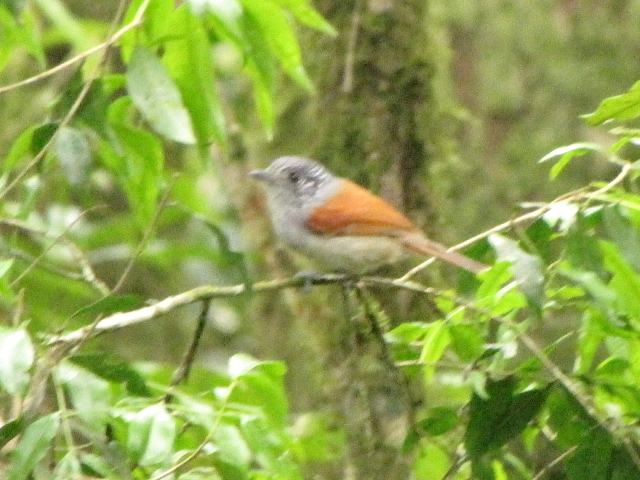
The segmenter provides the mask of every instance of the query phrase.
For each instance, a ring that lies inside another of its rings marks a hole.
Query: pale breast
[[[317,261],[324,267],[333,271],[353,273],[365,273],[370,272],[384,265],[395,263],[402,260],[408,256],[406,251],[396,240],[386,237],[339,236],[331,237],[323,237],[310,235],[301,251]]]

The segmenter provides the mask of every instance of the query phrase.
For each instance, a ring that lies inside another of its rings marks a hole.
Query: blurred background
[[[611,142],[602,130],[587,128],[578,116],[596,109],[599,99],[627,90],[640,76],[640,0],[556,0],[524,1],[403,0],[400,6],[392,0],[315,0],[314,5],[337,31],[334,37],[296,24],[304,64],[313,87],[303,88],[284,74],[275,72],[272,127],[261,120],[252,83],[240,52],[224,39],[211,38],[217,90],[227,125],[227,144],[208,147],[206,154],[170,143],[165,146],[161,195],[169,192],[155,229],[120,290],[143,299],[158,299],[203,284],[228,284],[287,276],[310,266],[281,248],[270,229],[261,190],[245,174],[284,154],[305,155],[319,160],[337,173],[370,187],[403,210],[433,238],[451,245],[517,215],[519,203],[544,201],[596,179],[609,178],[614,171],[605,162],[575,161],[558,181],[548,181],[548,166],[536,163],[549,150],[575,141]],[[261,358],[281,359],[292,365],[286,378],[292,412],[321,411],[331,402],[333,368],[340,363],[337,343],[342,292],[336,287],[214,301],[197,361],[208,366],[223,366],[230,355],[241,350]],[[84,164],[66,165],[52,154],[6,202],[14,210],[30,205],[29,221],[56,235],[85,208],[98,207],[72,225],[67,235],[82,248],[99,277],[108,285],[115,285],[144,234],[128,213],[129,207],[114,174],[100,162],[94,148]],[[102,41],[119,3],[115,0],[34,0],[43,27],[44,61],[49,66]],[[199,309],[193,305],[155,321],[104,336],[95,342],[131,360],[176,363],[188,344]],[[0,154],[4,159],[25,127],[56,118],[70,102],[59,93],[75,80],[73,67],[45,81],[3,94],[0,103]],[[53,331],[87,322],[82,317],[66,322],[72,313],[95,298],[95,292],[81,282],[61,282],[46,262],[22,279],[28,317],[36,328]],[[430,317],[433,306],[407,293],[376,292],[392,323]],[[12,50],[8,36],[0,55],[0,84],[10,84],[41,70],[26,52]],[[457,275],[445,267],[435,267],[421,278],[441,287]],[[39,252],[26,239],[20,253],[3,243],[4,253],[28,264]],[[60,261],[73,262],[61,250]]]

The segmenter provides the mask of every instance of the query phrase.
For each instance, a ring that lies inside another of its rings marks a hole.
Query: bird
[[[362,274],[374,271],[385,265],[396,263],[416,254],[437,258],[475,274],[485,270],[487,266],[462,254],[448,250],[445,246],[430,239],[403,214],[379,196],[346,178],[336,176],[316,160],[298,156],[284,156],[276,159],[266,168],[249,172],[250,176],[263,184],[266,194],[268,211],[275,233],[284,243],[314,260],[324,268],[343,273]]]

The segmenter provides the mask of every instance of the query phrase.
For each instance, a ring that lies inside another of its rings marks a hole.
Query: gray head
[[[270,203],[274,201],[283,202],[301,207],[311,204],[315,205],[320,198],[325,199],[327,194],[335,192],[334,186],[338,184],[338,179],[322,165],[313,160],[302,157],[286,156],[274,160],[269,167],[263,170],[255,170],[249,173],[254,178],[264,183]]]
[[[312,160],[302,157],[288,156],[277,158],[267,169],[251,171],[250,175],[264,184],[266,192],[270,215],[276,233],[288,243],[295,247],[304,247],[304,240],[306,233],[306,223],[315,208],[324,203],[338,191],[341,185],[340,178],[335,176],[320,164]]]

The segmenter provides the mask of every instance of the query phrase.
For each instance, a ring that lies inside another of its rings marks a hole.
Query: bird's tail
[[[470,272],[475,274],[488,268],[488,266],[457,252],[448,249],[443,245],[428,239],[421,234],[417,235],[407,235],[403,240],[406,247],[415,252],[428,256],[436,257],[446,262],[462,268]]]

